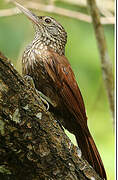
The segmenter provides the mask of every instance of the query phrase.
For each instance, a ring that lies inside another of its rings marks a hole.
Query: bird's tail
[[[94,169],[99,175],[102,178],[106,180],[107,179],[106,174],[103,163],[102,162],[101,158],[96,146],[92,137],[89,131],[89,129],[87,133],[82,131],[82,129],[79,129],[78,133],[76,134],[76,138],[78,145],[80,148],[84,157]]]

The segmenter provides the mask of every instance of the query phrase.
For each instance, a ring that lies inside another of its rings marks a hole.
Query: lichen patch
[[[36,114],[36,117],[40,119],[42,118],[42,113],[40,112]]]
[[[27,105],[23,107],[23,109],[28,110],[29,108],[28,103]]]
[[[17,123],[18,123],[22,122],[20,120],[20,113],[18,107],[13,114],[12,118],[13,116],[12,120]]]
[[[3,121],[1,119],[0,121],[0,131],[1,135],[4,135],[4,125],[5,125]]]

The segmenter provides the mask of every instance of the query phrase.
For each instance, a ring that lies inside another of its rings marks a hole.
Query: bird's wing
[[[52,88],[57,88],[68,110],[68,111],[72,113],[75,118],[76,122],[80,125],[77,127],[77,131],[74,131],[77,141],[79,146],[82,151],[83,155],[85,158],[95,169],[101,176],[102,177],[106,179],[106,176],[103,164],[93,139],[88,129],[87,124],[87,120],[84,103],[82,96],[76,81],[75,78],[74,74],[70,65],[68,61],[65,56],[61,56],[56,53],[52,51],[49,51],[46,57],[44,60],[45,67],[48,74],[54,83],[54,87]]]
[[[63,101],[68,109],[75,117],[78,122],[83,128],[87,126],[87,120],[84,103],[82,96],[76,81],[75,78],[74,74],[70,65],[68,61],[65,56],[61,56],[58,54],[52,51],[50,52],[49,50],[47,57],[44,62],[47,72],[54,82],[55,86],[55,89],[57,84],[57,89],[59,89],[59,92],[61,96],[63,99]]]

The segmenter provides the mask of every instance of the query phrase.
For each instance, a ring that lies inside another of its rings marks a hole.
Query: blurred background
[[[85,103],[88,118],[88,122],[89,128],[97,146],[102,158],[107,174],[109,180],[115,180],[115,157],[114,134],[113,123],[105,88],[104,83],[102,76],[100,56],[99,55],[96,40],[92,23],[89,22],[88,11],[85,0],[55,0],[51,1],[45,0],[41,1],[37,0],[32,3],[38,3],[38,6],[31,4],[27,4],[31,2],[31,1],[23,0],[18,2],[27,7],[33,7],[32,11],[39,15],[48,15],[53,17],[57,19],[64,27],[67,32],[68,36],[68,40],[66,48],[66,56],[70,62],[83,96]],[[12,3],[8,3],[8,1],[0,0],[0,50],[10,59],[17,70],[21,73],[21,59],[24,49],[29,42],[33,39],[34,31],[31,23],[24,15],[20,14],[15,15],[18,12]],[[104,30],[108,48],[108,52],[111,60],[114,65],[114,23],[113,19],[114,13],[114,0],[99,0],[98,3],[101,15],[104,19]],[[73,14],[73,12],[80,13],[87,15],[82,21],[81,19],[82,16],[77,16],[77,14]],[[76,144],[74,136],[67,132],[73,143]],[[64,10],[68,10],[66,16],[64,16]],[[60,8],[58,9],[52,9],[53,6]],[[42,7],[40,3],[44,3]],[[76,16],[73,19],[72,16]],[[50,4],[51,6],[46,6]]]

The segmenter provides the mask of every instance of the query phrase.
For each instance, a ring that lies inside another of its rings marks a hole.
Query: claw
[[[35,88],[35,85],[33,80],[31,76],[27,75],[25,75],[24,78],[32,87],[33,88]]]
[[[47,107],[46,108],[47,112],[49,109],[49,104],[44,98],[40,96],[40,97],[44,104],[46,104]]]

